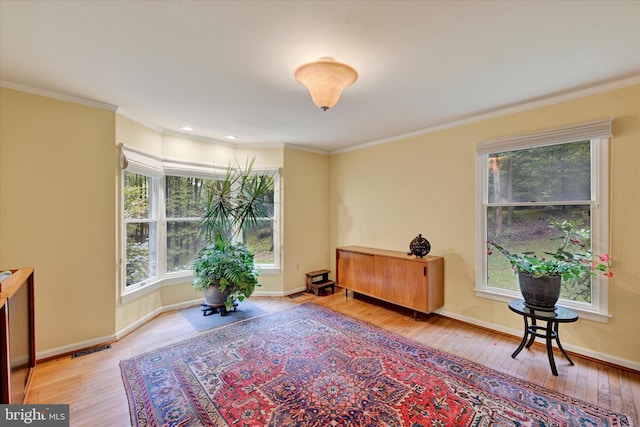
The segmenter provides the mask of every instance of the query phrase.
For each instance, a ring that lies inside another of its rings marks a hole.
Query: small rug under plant
[[[198,331],[202,331],[222,326],[261,315],[266,313],[265,310],[246,299],[238,304],[235,311],[231,311],[227,314],[223,316],[219,313],[213,313],[205,316],[201,306],[194,306],[182,309],[180,311],[184,318]]]
[[[134,426],[341,426],[412,426],[630,426],[630,419],[626,416],[556,393],[441,351],[436,350],[369,324],[311,303],[306,303],[291,309],[262,316],[225,326],[197,337],[124,360],[120,364]]]

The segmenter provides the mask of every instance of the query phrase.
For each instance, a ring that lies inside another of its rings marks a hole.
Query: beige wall
[[[475,143],[481,140],[535,131],[614,116],[614,134],[611,153],[611,251],[615,276],[610,282],[609,307],[613,317],[607,324],[581,319],[578,323],[562,326],[563,342],[574,348],[586,349],[592,355],[608,354],[608,360],[640,364],[640,341],[637,337],[637,311],[640,306],[640,254],[637,249],[640,238],[640,86],[634,86],[431,133],[386,144],[338,154],[331,157],[331,246],[360,245],[407,251],[411,239],[421,232],[430,242],[433,254],[445,257],[445,305],[443,312],[507,330],[520,331],[522,320],[509,311],[504,303],[476,297],[473,291],[475,284],[476,230]]]
[[[114,332],[116,296],[114,283],[116,279],[115,202],[116,151],[114,144],[115,116],[113,112],[24,93],[0,87],[0,269],[34,266],[35,270],[36,350],[65,349],[70,343],[82,343],[110,336]]]
[[[40,355],[49,356],[104,342],[134,328],[166,308],[198,300],[202,295],[192,289],[189,281],[164,286],[126,303],[121,303],[120,240],[122,233],[121,214],[119,154],[117,144],[122,143],[156,156],[172,160],[203,162],[221,166],[255,157],[255,167],[284,168],[284,148],[237,148],[228,144],[215,144],[163,134],[113,112],[8,89],[1,88],[0,101],[0,269],[34,266],[36,273],[36,333],[37,351]],[[284,293],[284,272],[274,275],[263,275],[258,292],[279,295]],[[290,206],[295,212],[297,197],[291,197]],[[288,175],[296,182],[296,171]]]
[[[306,286],[306,272],[330,267],[334,252],[329,249],[329,156],[292,149],[285,149],[285,166],[282,175],[284,193],[282,218],[284,234],[284,257],[283,261],[284,275],[284,291],[289,292]]]
[[[522,321],[507,310],[505,304],[475,297],[475,145],[476,141],[614,116],[614,136],[611,152],[611,246],[615,276],[610,282],[610,311],[613,317],[607,324],[584,320],[562,327],[563,343],[606,356],[605,360],[640,363],[640,341],[636,339],[637,310],[640,305],[640,256],[636,250],[640,237],[640,190],[640,85],[379,145],[330,156],[288,148],[240,148],[164,135],[113,112],[1,88],[0,99],[0,268],[36,267],[37,352],[55,352],[96,342],[139,324],[163,308],[199,299],[188,283],[166,286],[125,304],[120,304],[119,240],[121,236],[118,155],[116,143],[124,143],[153,154],[175,160],[198,161],[209,158],[218,166],[255,155],[257,167],[281,167],[282,205],[282,273],[263,277],[260,293],[281,295],[304,287],[304,272],[325,267],[334,268],[334,247],[351,244],[406,250],[411,239],[420,232],[430,240],[433,254],[446,257],[445,313],[510,330],[520,330]]]

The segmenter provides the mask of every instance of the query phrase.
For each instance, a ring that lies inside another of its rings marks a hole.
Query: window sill
[[[137,286],[133,289],[125,289],[122,294],[120,298],[120,303],[125,304],[159,289],[163,286],[163,281],[159,279],[140,286]]]
[[[261,275],[277,275],[281,274],[281,269],[274,266],[263,266],[265,267],[256,266],[257,269]]]
[[[576,311],[581,319],[585,319],[602,323],[608,323],[608,320],[613,317],[611,314],[599,312],[572,304],[568,304],[562,303],[562,305]],[[507,303],[514,299],[522,299],[521,293],[514,291],[495,292],[483,289],[475,289],[474,291],[476,296],[482,298],[490,299]]]
[[[191,283],[193,280],[193,274],[189,270],[176,273],[170,273],[163,278],[154,280],[154,281],[130,290],[128,289],[124,291],[120,298],[120,303],[125,304],[159,289],[165,286],[168,286],[187,283]]]
[[[158,279],[143,285],[135,287],[134,289],[126,289],[122,294],[120,298],[120,303],[125,304],[159,289],[165,286],[170,286],[193,282],[194,278],[192,271],[179,271],[181,272],[169,273],[163,278]],[[281,274],[281,270],[279,268],[268,266],[263,267],[257,267],[257,268],[261,275],[277,275]]]

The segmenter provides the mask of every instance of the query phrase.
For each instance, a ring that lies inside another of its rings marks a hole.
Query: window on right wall
[[[556,251],[558,231],[550,225],[551,220],[569,220],[591,230],[591,247],[594,253],[608,253],[609,216],[608,211],[608,149],[612,120],[608,119],[546,131],[477,143],[478,222],[476,295],[505,301],[521,297],[518,288],[518,280],[507,258],[498,253],[488,257],[486,241],[496,241],[513,252],[533,251],[538,254]],[[583,317],[604,321],[608,318],[608,279],[600,274],[579,282],[563,284],[560,303],[579,310]]]

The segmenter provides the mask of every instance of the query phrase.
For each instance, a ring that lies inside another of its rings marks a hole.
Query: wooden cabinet
[[[0,282],[0,403],[22,404],[25,400],[36,361],[35,357],[34,312],[34,281],[33,267],[14,270],[9,270],[12,274],[7,278]]]
[[[353,290],[357,289],[364,294],[370,295],[374,293],[375,283],[375,272],[374,255],[355,251],[342,250],[339,248],[336,253],[336,276],[338,285],[344,288]]]
[[[436,256],[427,256],[423,258],[417,258],[404,252],[355,246],[347,246],[336,248],[336,272],[337,284],[345,289],[405,307],[420,312],[429,313],[444,305],[444,258]]]

